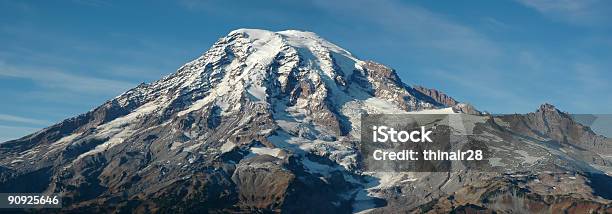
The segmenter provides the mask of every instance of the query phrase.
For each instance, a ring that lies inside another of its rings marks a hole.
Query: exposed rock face
[[[606,212],[610,209],[607,189],[597,188],[610,181],[605,171],[610,162],[600,155],[610,147],[609,139],[596,135],[548,105],[533,114],[501,117],[480,114],[473,108],[432,89],[412,88],[403,84],[393,69],[371,61],[361,61],[345,50],[309,32],[291,31],[273,32],[240,28],[219,40],[202,56],[180,67],[177,72],[149,84],[142,84],[82,115],[72,118],[23,138],[0,144],[0,189],[4,192],[35,192],[60,193],[64,200],[63,212],[159,212],[163,213],[240,212],[278,212],[349,213],[373,209],[374,212],[449,212],[494,211],[499,212],[585,209]],[[484,172],[461,170],[444,173],[397,173],[363,172],[360,161],[359,144],[360,115],[381,113],[402,114],[412,111],[453,112],[471,113],[457,116],[468,118],[469,133],[508,158],[497,160],[498,171]],[[561,169],[571,174],[553,175],[537,173],[534,169]],[[571,184],[552,192],[552,186],[561,186],[560,179],[572,180]],[[558,153],[559,149],[578,152],[569,156]],[[528,192],[529,197],[515,194],[517,190]],[[562,142],[553,148],[549,141]]]
[[[383,99],[390,100],[398,104],[401,109],[407,111],[414,111],[426,109],[430,109],[436,107],[441,107],[450,106],[443,103],[438,102],[428,97],[419,100],[419,94],[409,87],[404,85],[394,70],[384,65],[370,61],[360,62],[355,66],[361,67],[353,75],[352,79],[355,79],[357,83],[361,83],[361,85],[371,89],[374,95]],[[367,80],[360,80],[365,78]]]
[[[591,151],[601,154],[608,154],[612,153],[612,140],[596,134],[589,128],[573,120],[569,114],[560,111],[550,104],[543,104],[536,112],[525,115],[513,115],[503,117],[503,120],[509,122],[513,130],[519,133],[522,133],[534,138],[547,137],[559,143],[569,144]]]
[[[483,114],[473,106],[467,103],[461,103],[453,98],[442,92],[438,90],[426,88],[422,86],[415,86],[413,89],[421,93],[427,97],[430,97],[433,101],[438,103],[444,106],[452,107],[454,111],[467,114],[478,115]]]
[[[439,103],[441,103],[447,106],[454,106],[458,104],[460,103],[454,99],[446,94],[435,89],[432,89],[426,88],[422,86],[415,86],[414,89],[432,98]]]
[[[271,156],[264,155],[256,157],[240,163],[237,167],[235,172],[232,176],[232,180],[236,185],[240,192],[240,202],[239,206],[256,208],[257,209],[267,209],[275,211],[279,211],[283,203],[284,197],[288,190],[291,183],[295,178],[294,174],[289,170],[283,167],[283,163]]]
[[[452,107],[455,112],[463,113],[467,114],[476,115],[482,115],[483,113],[479,111],[473,106],[470,104],[464,103],[460,103],[453,106]]]

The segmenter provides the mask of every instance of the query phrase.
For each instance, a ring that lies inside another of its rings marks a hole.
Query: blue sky
[[[67,118],[87,111],[141,82],[150,82],[175,71],[179,66],[202,54],[220,37],[237,28],[259,28],[273,30],[294,29],[312,31],[346,49],[361,59],[369,59],[394,67],[404,82],[439,89],[462,101],[472,103],[480,109],[496,113],[521,113],[533,111],[542,103],[549,102],[564,111],[575,113],[612,113],[612,88],[609,83],[612,79],[612,17],[606,13],[612,10],[612,1],[581,0],[453,1],[405,1],[384,0],[362,1],[217,1],[213,0],[153,1],[115,1],[93,0],[69,1],[14,1],[0,0],[0,135],[0,141],[19,137]]]

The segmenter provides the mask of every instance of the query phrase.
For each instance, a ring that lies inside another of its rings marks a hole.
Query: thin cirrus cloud
[[[23,117],[19,116],[4,114],[0,114],[0,121],[6,122],[17,123],[24,123],[34,125],[41,125],[43,126],[51,124],[49,121],[42,120],[30,118]]]
[[[545,16],[553,19],[562,21],[577,25],[588,26],[600,26],[609,25],[609,22],[606,18],[612,8],[612,4],[610,1],[600,0],[581,0],[577,1],[573,0],[516,0],[520,3],[541,13]]]
[[[21,137],[23,137],[25,133],[32,133],[40,129],[40,128],[33,127],[17,126],[12,126],[0,125],[0,143]]]
[[[38,130],[42,127],[49,126],[51,122],[43,120],[13,115],[5,114],[0,114],[0,138],[0,143],[13,139],[17,139],[17,138],[22,137],[27,133],[32,133]],[[3,126],[1,123],[6,123]],[[12,125],[5,125],[10,123]]]
[[[409,4],[392,0],[382,0],[378,1],[362,0],[353,3],[342,1],[330,1],[318,0],[313,3],[320,8],[334,14],[341,13],[349,15],[354,19],[358,19],[363,22],[369,22],[375,25],[380,26],[388,32],[398,35],[402,35],[404,40],[399,42],[405,43],[410,41],[414,44],[461,56],[480,56],[489,58],[498,56],[500,53],[499,47],[483,35],[466,26],[459,24],[453,22],[442,15],[417,5]]]
[[[27,79],[44,88],[59,89],[71,91],[76,93],[93,94],[107,94],[110,92],[118,92],[126,90],[134,86],[135,84],[128,82],[86,76],[69,73],[47,68],[15,66],[0,62],[0,76],[24,79]]]

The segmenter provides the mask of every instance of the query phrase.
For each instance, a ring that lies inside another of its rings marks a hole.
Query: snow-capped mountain
[[[610,172],[610,160],[602,157],[612,145],[609,140],[585,129],[583,139],[598,139],[596,145],[586,146],[580,142],[565,141],[553,148],[539,142],[558,141],[574,132],[543,132],[538,119],[569,118],[562,114],[516,115],[512,117],[496,117],[482,114],[469,105],[460,103],[443,93],[421,87],[413,88],[404,84],[392,69],[376,62],[360,60],[347,51],[309,32],[291,30],[276,32],[252,29],[238,29],[220,39],[200,57],[182,66],[174,73],[150,84],[143,84],[122,94],[91,111],[19,139],[0,144],[0,188],[5,192],[31,192],[62,193],[66,211],[209,212],[247,212],[262,211],[285,212],[436,211],[448,212],[465,209],[513,210],[517,205],[504,205],[504,201],[512,200],[540,205],[546,209],[587,206],[595,210],[610,211],[609,200],[592,188],[593,179],[610,179],[606,176],[594,178],[590,172]],[[502,174],[465,171],[446,173],[385,173],[363,172],[360,167],[359,140],[361,114],[416,112],[435,113],[469,113],[472,129],[489,138],[483,139],[516,162],[499,161],[504,167],[518,173]],[[566,168],[567,174],[540,174],[523,169],[553,166]],[[563,192],[546,190],[561,178],[571,180],[573,186]],[[516,197],[516,190],[526,190],[534,197],[551,196],[557,201]],[[572,197],[584,199],[584,203],[568,204]],[[581,152],[572,155],[558,153],[559,149]],[[565,127],[582,127],[576,123],[564,122]],[[548,162],[561,156],[568,157],[562,162]]]

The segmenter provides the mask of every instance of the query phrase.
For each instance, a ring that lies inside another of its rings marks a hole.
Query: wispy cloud
[[[115,93],[126,90],[136,85],[134,83],[80,75],[60,71],[50,68],[15,66],[9,65],[3,62],[0,62],[0,76],[11,77],[15,78],[28,79],[43,87],[55,89],[62,89],[69,90],[73,92],[84,93],[102,94]]]
[[[526,6],[534,9],[546,16],[555,20],[559,20],[578,25],[590,26],[609,25],[610,10],[612,10],[612,2],[603,0],[524,0],[517,0],[521,3]]]
[[[0,143],[19,138],[28,133],[33,133],[38,130],[40,130],[40,128],[33,127],[17,126],[12,126],[0,125]]]
[[[439,70],[430,70],[430,74],[451,84],[468,91],[477,92],[477,93],[468,94],[470,99],[460,101],[470,103],[472,99],[480,98],[480,100],[484,100],[481,104],[499,103],[504,104],[503,107],[496,108],[494,113],[514,113],[530,111],[531,109],[535,109],[534,103],[543,102],[536,100],[528,100],[531,98],[526,96],[521,96],[519,90],[515,89],[509,90],[507,86],[503,85],[504,77],[495,75],[480,75],[487,72],[477,71],[479,72],[466,72],[458,73],[457,71]],[[487,109],[477,105],[476,107],[489,112],[492,109]]]
[[[609,81],[601,74],[607,69],[599,68],[596,64],[590,63],[578,62],[573,63],[574,76],[577,82],[583,86],[586,90],[595,91],[602,91],[607,89],[609,85]]]
[[[528,83],[527,92],[532,97],[536,94],[547,98],[546,102],[551,102],[559,107],[563,109],[571,109],[573,113],[609,113],[605,106],[609,106],[611,102],[610,96],[607,92],[611,90],[609,83],[611,80],[607,70],[609,63],[604,60],[600,60],[592,55],[579,54],[559,55],[556,53],[551,53],[546,50],[522,50],[517,55],[514,69],[524,72],[520,83]]]
[[[35,125],[41,125],[45,126],[51,124],[51,122],[43,120],[36,119],[23,117],[19,116],[4,114],[0,114],[0,121],[9,122],[25,123]]]
[[[319,0],[314,3],[321,8],[335,14],[339,13],[348,14],[352,14],[351,18],[359,19],[359,21],[370,22],[381,27],[391,34],[403,35],[405,40],[393,42],[406,43],[411,43],[457,55],[467,56],[494,57],[498,55],[500,51],[496,44],[481,34],[466,26],[452,21],[443,15],[419,6],[392,0],[383,0],[373,1],[367,0],[346,2],[342,1],[331,1]]]
[[[109,1],[105,0],[71,0],[75,3],[89,6],[98,7],[103,7],[110,6],[111,4]]]
[[[495,31],[504,31],[511,30],[515,27],[513,27],[499,20],[492,17],[486,17],[482,18],[482,20],[483,24],[489,29]]]

